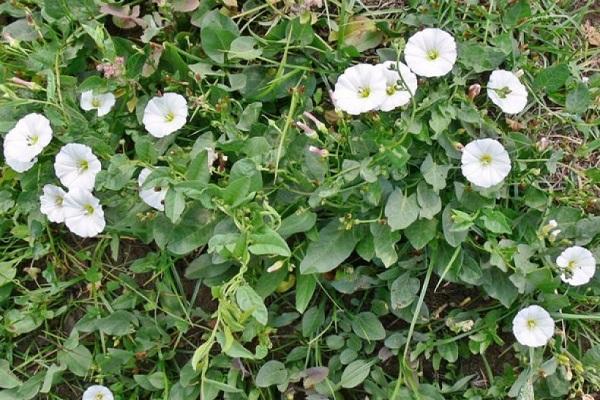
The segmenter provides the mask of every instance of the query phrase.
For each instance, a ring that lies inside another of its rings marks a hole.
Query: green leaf
[[[231,42],[236,38],[236,35],[228,31],[212,26],[208,26],[203,28],[200,36],[203,50],[212,60],[218,63],[223,64],[225,60],[225,54],[229,51]]]
[[[40,393],[49,393],[55,380],[58,380],[58,377],[62,371],[66,370],[66,365],[62,365],[52,364],[48,368],[44,377],[43,385],[40,390]],[[0,381],[3,381],[2,377],[0,377]],[[1,382],[0,385],[1,388]],[[0,370],[1,371],[1,366]]]
[[[506,216],[500,211],[489,209],[483,209],[483,215],[480,217],[484,224],[484,227],[491,232],[498,234],[504,233],[509,234],[512,232],[511,224]]]
[[[420,209],[417,203],[417,199],[415,193],[409,196],[405,196],[401,189],[396,189],[388,198],[385,208],[385,214],[389,225],[393,231],[406,228],[412,224],[418,217]]]
[[[194,181],[198,181],[204,183],[208,183],[210,177],[210,173],[208,163],[208,152],[205,148],[204,150],[200,151],[196,157],[192,159],[186,171],[185,176],[187,180]]]
[[[438,345],[437,349],[440,354],[444,359],[450,363],[456,362],[458,358],[458,346],[455,341],[447,343]]]
[[[240,117],[240,119],[236,127],[243,131],[249,131],[254,123],[256,123],[260,115],[262,108],[262,102],[255,102],[248,105],[243,111]]]
[[[313,212],[306,210],[299,210],[293,214],[283,219],[281,224],[277,232],[283,237],[286,238],[296,233],[306,232],[312,228],[316,224],[317,215]]]
[[[509,27],[513,27],[519,24],[521,20],[531,16],[531,8],[528,0],[519,0],[507,10],[504,16],[503,21],[505,26]]]
[[[368,341],[385,340],[386,333],[382,324],[374,314],[370,312],[361,312],[352,319],[352,330],[357,336]]]
[[[256,255],[279,255],[285,257],[291,256],[290,250],[284,239],[276,232],[269,228],[265,228],[259,233],[249,235],[251,244],[248,248],[250,252]]]
[[[556,64],[542,70],[536,76],[533,83],[534,87],[539,89],[543,89],[548,93],[552,93],[557,91],[563,87],[570,75],[570,72],[567,64]]]
[[[231,42],[229,53],[229,58],[233,59],[237,58],[249,61],[257,58],[262,54],[262,50],[259,46],[257,49],[258,43],[253,37],[247,36],[240,36]]]
[[[59,19],[66,16],[71,14],[69,11],[69,6],[65,0],[44,0],[44,10],[47,15],[55,19]]]
[[[236,292],[236,300],[239,306],[242,311],[251,311],[252,315],[257,321],[263,325],[266,325],[268,320],[268,313],[263,301],[261,297],[249,286],[245,285],[238,288]]]
[[[92,355],[88,349],[80,344],[73,349],[65,349],[60,351],[57,356],[60,363],[64,363],[71,372],[76,375],[82,377],[86,375],[92,364]]]
[[[0,388],[5,389],[11,389],[18,386],[22,383],[18,378],[10,369],[10,363],[4,359],[0,359]]]
[[[96,325],[97,328],[104,333],[111,336],[124,336],[133,333],[133,324],[137,324],[137,319],[129,312],[122,310],[118,310],[113,312],[106,317],[97,320]]]
[[[366,379],[370,372],[371,364],[363,360],[356,360],[349,364],[343,371],[340,383],[341,387],[346,388],[353,388],[359,385]]]
[[[395,279],[390,288],[390,305],[393,310],[398,310],[407,307],[413,303],[417,297],[420,287],[420,281],[416,278],[410,276],[410,273],[404,273],[404,274]]]
[[[12,281],[16,275],[17,271],[13,261],[8,261],[6,262],[0,262],[0,287]]]
[[[297,269],[296,280],[295,303],[296,310],[301,314],[305,311],[308,306],[313,295],[317,284],[316,277],[314,274],[302,274]]]
[[[420,250],[432,240],[436,237],[438,221],[435,218],[430,220],[419,220],[406,229],[405,233],[411,244],[415,249]]]
[[[566,100],[566,110],[571,113],[580,114],[586,111],[591,102],[591,96],[589,91],[587,87],[584,83],[579,82],[573,89],[568,92]]]
[[[428,154],[422,164],[420,170],[424,177],[425,181],[431,185],[436,192],[446,187],[446,183],[447,175],[450,169],[450,166],[444,165],[439,165],[434,162],[430,154]]]
[[[358,241],[352,231],[346,230],[341,226],[338,221],[332,221],[319,232],[318,240],[310,242],[307,249],[306,254],[300,265],[300,270],[302,274],[307,274],[317,272],[322,273],[327,272],[335,268],[348,258],[354,249]]]
[[[324,312],[322,308],[313,306],[306,311],[303,316],[302,321],[302,333],[303,337],[308,338],[315,334],[320,326],[321,326],[325,318]]]
[[[515,301],[518,295],[518,290],[506,276],[506,275],[496,268],[494,267],[489,269],[484,270],[483,279],[483,288],[490,296],[500,301],[507,309]]]
[[[165,215],[174,223],[178,222],[186,206],[185,197],[183,193],[179,191],[169,187],[165,200]]]
[[[441,211],[442,205],[441,200],[439,195],[424,182],[420,182],[417,188],[417,199],[419,204],[420,210],[420,217],[427,219],[431,219]]]
[[[477,73],[494,70],[503,62],[506,56],[503,51],[492,47],[482,45],[472,42],[464,42],[459,44],[459,62],[469,69]]]
[[[468,235],[468,228],[466,229],[459,230],[456,225],[452,218],[452,209],[453,205],[449,204],[444,208],[442,215],[442,225],[444,237],[447,243],[454,247],[456,247],[462,243]]]
[[[383,263],[386,268],[396,263],[398,259],[398,255],[394,244],[400,240],[400,234],[397,232],[392,232],[389,226],[375,222],[370,224],[370,231],[373,237],[373,239],[375,254]]]
[[[271,360],[263,364],[259,370],[256,376],[255,382],[258,387],[267,387],[275,385],[282,385],[288,383],[288,371],[283,363],[275,360]]]

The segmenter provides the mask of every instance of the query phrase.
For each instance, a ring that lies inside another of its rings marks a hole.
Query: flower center
[[[489,154],[485,154],[480,157],[480,161],[483,166],[488,166],[491,164],[492,160],[492,156]]]
[[[532,319],[528,319],[530,320],[527,320],[527,325],[529,329],[532,329],[536,327],[537,325],[537,324],[536,320]]]
[[[360,88],[358,92],[359,96],[359,97],[364,98],[370,97],[369,96],[371,92],[371,89],[368,87],[363,87],[365,88]]]
[[[86,204],[82,207],[85,209],[87,215],[91,215],[93,214],[95,209],[94,208],[90,203]]]
[[[34,145],[39,141],[39,135],[30,135],[32,136],[28,136],[27,140],[29,145],[33,146]]]
[[[567,270],[571,271],[575,269],[576,265],[576,261],[574,260],[570,260],[567,265]]]
[[[101,106],[101,103],[99,99],[97,98],[93,98],[91,104],[92,102],[92,106],[98,108]]]
[[[78,161],[78,167],[82,172],[87,170],[89,168],[89,164],[87,160],[83,159],[85,160],[82,160]]]
[[[168,122],[172,122],[174,120],[175,116],[176,115],[172,112],[168,112],[165,117],[165,121]]]
[[[58,206],[62,206],[63,202],[63,198],[61,197],[56,197],[55,201],[55,205]]]
[[[388,85],[386,91],[387,95],[391,96],[395,94],[396,90],[397,90],[395,85]]]
[[[428,60],[433,61],[439,58],[439,51],[436,49],[431,49],[427,51],[426,55]]]
[[[158,186],[156,186],[155,188],[154,186],[154,191],[157,192],[161,192],[162,188]]]
[[[99,393],[95,395],[94,399],[97,400],[104,400],[104,395],[101,393]]]
[[[511,90],[507,87],[501,87],[503,88],[494,89],[497,94],[500,98],[505,99],[511,92]]]

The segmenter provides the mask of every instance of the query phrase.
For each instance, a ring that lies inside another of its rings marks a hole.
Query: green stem
[[[275,166],[274,180],[274,184],[276,183],[277,179],[282,150],[286,135],[289,128],[291,126],[296,109],[298,100],[298,91],[296,86],[292,91],[292,95],[290,107],[286,117],[285,125],[281,133],[281,136],[277,151],[276,161]]]

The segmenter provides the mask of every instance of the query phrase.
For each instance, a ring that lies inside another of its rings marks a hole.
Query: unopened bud
[[[271,273],[277,271],[283,267],[284,263],[284,261],[282,260],[280,260],[276,262],[269,267],[267,268],[267,272]]]
[[[481,91],[481,85],[477,84],[473,84],[469,87],[468,92],[468,97],[470,100],[474,100],[474,98],[478,96]]]
[[[311,113],[309,112],[304,112],[303,115],[314,123],[318,131],[322,133],[328,133],[328,130],[325,124],[322,122]]]
[[[296,121],[296,126],[304,132],[308,137],[313,138],[317,136],[317,134],[315,130],[309,127],[309,126],[302,122],[298,121],[297,123]]]
[[[549,141],[546,137],[542,137],[536,144],[536,146],[537,150],[541,152],[545,151],[548,147],[549,145]]]
[[[458,151],[462,152],[464,148],[464,145],[462,143],[458,142],[454,142],[453,145],[454,148]]]
[[[309,146],[308,150],[312,153],[318,155],[322,157],[326,157],[330,154],[329,153],[327,149],[321,149],[315,146]]]

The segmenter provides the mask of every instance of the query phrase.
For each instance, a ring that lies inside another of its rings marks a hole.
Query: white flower
[[[55,160],[54,167],[56,175],[60,180],[62,184],[70,190],[74,188],[78,188],[92,190],[94,186],[97,173],[101,170],[101,165],[99,160],[92,152],[91,147],[73,142],[62,147]]]
[[[428,77],[437,77],[445,75],[452,70],[457,58],[457,47],[454,38],[448,33],[440,29],[432,28],[426,28],[410,37],[405,47],[404,54],[406,63],[411,70],[418,75]]]
[[[407,104],[416,91],[417,87],[417,77],[405,64],[398,62],[388,61],[376,66],[381,69],[386,82],[386,95],[379,109],[383,111],[390,111],[400,106]],[[400,70],[400,75],[397,70],[398,65]]]
[[[86,389],[87,390],[83,393],[82,400],[114,400],[114,397],[111,391],[107,387],[99,385],[93,385]]]
[[[70,231],[82,237],[92,237],[103,231],[105,227],[104,213],[99,201],[92,193],[84,189],[78,188],[74,188],[69,191],[65,197],[63,205],[65,219],[65,223]]]
[[[148,103],[144,111],[143,123],[147,131],[153,136],[160,138],[168,135],[176,131],[185,125],[188,113],[187,102],[183,96],[175,93],[166,93],[161,97],[154,97]]]
[[[64,212],[63,205],[66,192],[61,188],[54,185],[48,184],[43,187],[43,194],[40,198],[41,208],[40,206],[40,211],[47,216],[49,221],[59,223],[64,222]]]
[[[487,93],[492,102],[501,108],[502,111],[508,114],[514,114],[523,110],[526,106],[528,93],[524,85],[520,82],[518,77],[511,72],[504,70],[495,70],[490,76],[487,86]]]
[[[37,158],[32,159],[34,160],[28,161],[23,161],[16,159],[8,157],[5,160],[7,165],[9,165],[13,170],[17,172],[22,173],[28,170],[37,162]]]
[[[36,158],[51,141],[53,133],[48,119],[40,114],[32,113],[25,116],[18,121],[13,129],[8,132],[4,141],[4,154],[7,164],[17,172],[23,172],[31,168],[37,162]]]
[[[386,97],[386,80],[381,70],[377,67],[367,64],[360,64],[347,68],[344,72],[338,79],[335,85],[335,90],[332,95],[336,107],[352,115],[356,115],[377,109]]]
[[[513,332],[519,343],[526,346],[533,347],[537,347],[545,345],[553,335],[554,331],[555,323],[547,311],[541,307],[536,305],[532,305],[519,311],[513,320]]]
[[[487,188],[498,184],[504,180],[511,170],[511,163],[508,153],[498,141],[487,138],[488,139],[475,140],[469,143],[464,147],[461,160],[462,164],[462,174],[472,183],[480,187]]]
[[[164,211],[164,203],[163,203],[167,193],[168,187],[159,186],[147,189],[143,189],[142,186],[152,171],[148,168],[143,168],[138,177],[138,183],[140,188],[139,193],[140,198],[148,205],[160,211]]]
[[[561,276],[561,280],[573,286],[578,286],[583,285],[589,282],[595,274],[596,266],[596,261],[592,253],[588,250],[579,246],[572,246],[563,251],[556,260],[556,263],[562,272]]]
[[[88,111],[93,110],[97,110],[98,117],[108,114],[114,105],[116,101],[115,97],[112,93],[94,94],[92,90],[88,90],[81,93],[80,105],[83,110]]]

